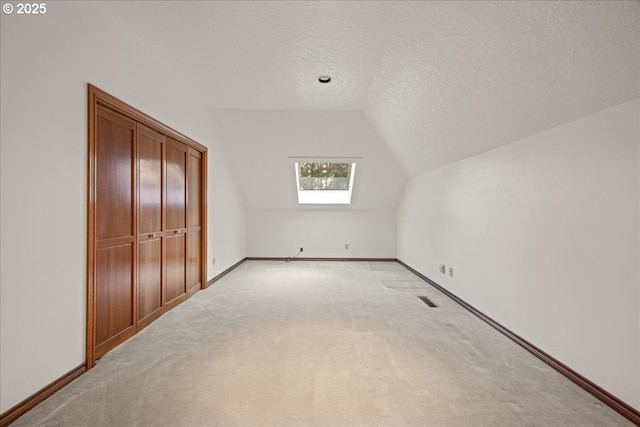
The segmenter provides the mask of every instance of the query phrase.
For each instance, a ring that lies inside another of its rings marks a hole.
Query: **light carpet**
[[[202,291],[99,360],[98,365],[15,422],[14,426],[250,426],[254,425],[295,426],[631,426],[631,423],[433,288],[393,288],[418,278],[396,263],[335,262],[282,262],[248,261],[206,290]],[[427,296],[439,306],[431,309],[416,296]]]

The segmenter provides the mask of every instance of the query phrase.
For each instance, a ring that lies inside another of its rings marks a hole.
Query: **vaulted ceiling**
[[[473,155],[640,96],[640,2],[585,2],[569,1],[547,2],[328,1],[168,1],[158,2],[105,2],[105,7],[152,50],[214,110],[360,110],[408,177]],[[320,74],[332,75],[333,81],[325,86],[317,82]]]

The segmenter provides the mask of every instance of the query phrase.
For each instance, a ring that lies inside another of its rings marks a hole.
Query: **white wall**
[[[144,46],[117,24],[101,6],[92,2],[49,2],[46,16],[1,15],[1,206],[0,413],[8,409],[85,361],[87,136],[87,83],[92,83],[205,145],[209,148],[209,234],[208,238],[209,258],[217,256],[215,267],[209,262],[209,279],[245,256],[245,226],[244,209],[211,120],[211,112]]]
[[[216,138],[208,145],[208,217],[207,276],[209,280],[246,257],[246,213],[242,196],[236,184],[235,177],[229,166],[228,156],[221,144],[220,139]],[[209,117],[203,124],[209,125],[212,123]]]
[[[247,255],[258,257],[287,257],[296,255],[300,247],[305,248],[300,257],[342,258],[396,258],[396,218],[395,211],[364,211],[308,210],[299,211],[279,210],[248,210],[247,215],[247,234],[250,238],[247,243]],[[344,248],[348,243],[348,249]]]
[[[398,211],[398,258],[432,279],[497,321],[637,409],[640,409],[640,277],[638,267],[640,256],[639,176],[640,100],[626,103],[482,154],[415,177],[407,186]],[[437,267],[442,263],[454,268],[454,278],[440,274]]]
[[[247,256],[292,256],[302,245],[305,257],[395,257],[395,243],[396,239],[395,212],[406,178],[395,160],[362,113],[357,111],[269,111],[265,110],[239,111],[217,110],[215,116],[223,137],[247,207]],[[290,156],[328,157],[360,157],[356,172],[356,181],[352,204],[347,206],[320,206],[298,205],[295,187],[295,172]],[[349,250],[344,249],[345,242],[349,244]]]

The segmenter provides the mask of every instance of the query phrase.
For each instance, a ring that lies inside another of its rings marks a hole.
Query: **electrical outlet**
[[[449,267],[449,276],[453,277],[453,268],[451,267]]]
[[[345,250],[348,250],[349,249],[349,245],[347,242],[345,245]]]
[[[215,265],[216,259],[214,256],[212,259],[212,265]]]
[[[443,274],[447,274],[445,273],[446,269],[446,268],[444,264],[440,264],[439,269],[439,271]]]
[[[300,251],[302,254],[303,250],[303,247],[300,247]]]

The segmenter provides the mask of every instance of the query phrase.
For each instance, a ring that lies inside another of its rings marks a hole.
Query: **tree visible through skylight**
[[[349,177],[351,168],[351,164],[347,163],[299,163],[300,190],[349,190]]]
[[[350,204],[356,163],[305,162],[295,163],[296,173],[296,180],[298,196],[298,203],[303,204]]]

